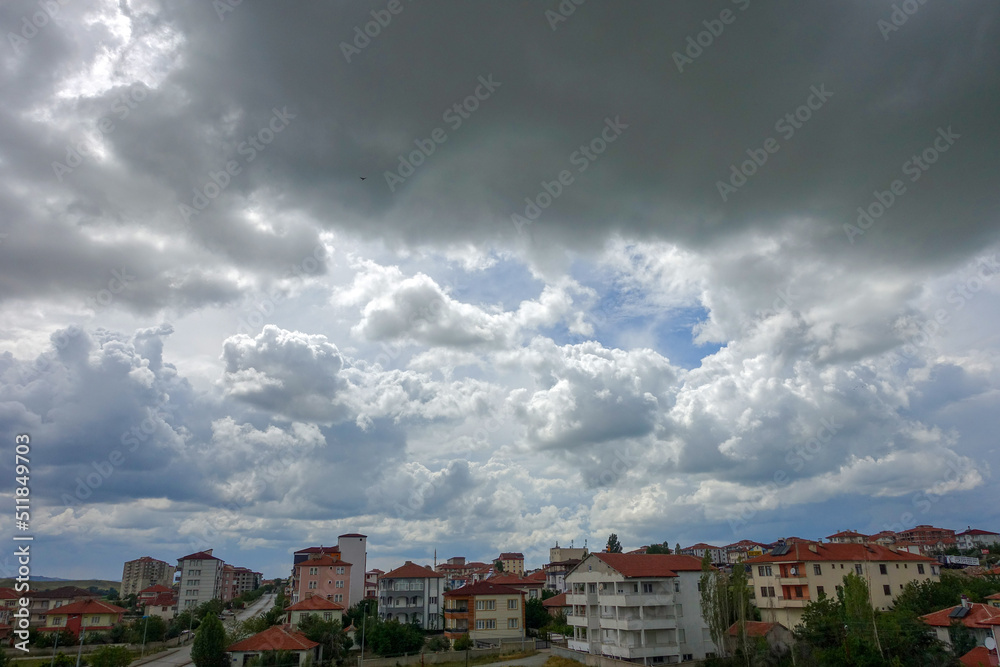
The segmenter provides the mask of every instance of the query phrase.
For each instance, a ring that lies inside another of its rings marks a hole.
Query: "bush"
[[[126,667],[132,662],[132,654],[125,646],[104,646],[87,656],[92,667]]]
[[[470,636],[467,632],[455,640],[454,645],[454,649],[457,651],[463,651],[472,648],[472,641]]]
[[[449,639],[443,635],[434,635],[429,637],[425,646],[428,651],[436,652],[443,651],[449,651],[451,647],[451,643]]]

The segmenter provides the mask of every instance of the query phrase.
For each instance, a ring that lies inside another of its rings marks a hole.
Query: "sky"
[[[616,532],[625,547],[823,537],[839,530],[900,530],[919,524],[1000,531],[997,467],[1000,387],[1000,7],[994,3],[892,2],[646,2],[398,0],[298,2],[17,0],[0,4],[0,435],[5,441],[0,489],[13,506],[15,435],[30,435],[30,533],[17,528],[13,511],[0,512],[2,534],[33,534],[32,572],[46,576],[120,579],[123,560],[149,555],[169,562],[200,549],[271,576],[287,576],[293,551],[357,532],[368,535],[369,568],[520,551],[538,568],[556,543],[599,549]]]

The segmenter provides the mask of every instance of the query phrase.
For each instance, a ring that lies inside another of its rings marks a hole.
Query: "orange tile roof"
[[[957,620],[967,627],[971,628],[984,629],[992,626],[994,620],[1000,621],[1000,608],[996,608],[989,605],[978,603],[970,603],[970,610],[965,617],[958,619],[952,618],[948,615],[958,607],[951,607],[918,617],[925,623],[935,627],[950,627],[952,620]]]
[[[752,637],[764,637],[774,628],[779,624],[766,622],[750,621],[746,621],[745,625],[747,636]],[[735,623],[728,628],[727,635],[734,637],[738,636],[738,623]]]
[[[998,657],[995,649],[992,653],[984,646],[978,646],[959,658],[959,660],[964,667],[994,667],[998,665]]]
[[[502,560],[524,560],[523,554],[519,552],[506,552],[500,554],[499,559]]]
[[[543,606],[549,608],[554,608],[568,606],[566,599],[568,594],[564,592],[542,601]]]
[[[601,560],[626,577],[675,577],[679,571],[701,571],[701,560],[693,556],[676,554],[634,554],[612,553],[596,553],[591,555]]]
[[[124,613],[126,609],[108,603],[93,599],[80,601],[54,608],[45,612],[48,615],[58,614],[62,615],[75,614],[117,614]]]
[[[837,537],[868,537],[870,536],[851,530],[844,530],[846,531],[841,531],[832,535],[827,536],[826,540]]]
[[[796,543],[791,545],[788,553],[778,556],[767,554],[748,559],[746,564],[763,563],[809,561],[904,561],[927,563],[937,563],[934,559],[903,551],[895,552],[886,547],[877,544],[833,543],[812,543],[816,551],[811,550],[808,543]]]
[[[345,606],[339,603],[327,600],[319,596],[313,596],[285,608],[285,611],[327,610],[344,610]]]
[[[229,646],[225,651],[230,652],[273,651],[279,650],[292,651],[300,651],[312,649],[319,645],[297,632],[288,630],[285,626],[273,626],[268,629],[253,636]]]
[[[443,578],[443,574],[436,572],[429,568],[407,561],[404,565],[380,576],[381,579],[402,578]]]
[[[206,552],[197,552],[178,559],[179,561],[188,560],[222,560],[217,558]]]
[[[336,559],[328,553],[325,553],[318,558],[305,560],[295,564],[295,568],[304,567],[331,566],[335,565],[338,566],[352,565],[351,564],[341,560]]]
[[[688,550],[699,549],[711,549],[716,550],[721,548],[716,546],[715,546],[704,543],[698,543],[691,546],[682,549],[682,551]]]

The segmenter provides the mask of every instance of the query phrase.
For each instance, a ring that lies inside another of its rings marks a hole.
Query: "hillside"
[[[50,590],[66,586],[74,586],[85,589],[95,586],[100,589],[105,590],[112,587],[119,591],[121,587],[121,581],[97,580],[54,580],[48,581],[31,579],[30,586],[32,590]],[[4,579],[0,579],[0,588],[13,588],[16,582],[14,578],[8,578]]]

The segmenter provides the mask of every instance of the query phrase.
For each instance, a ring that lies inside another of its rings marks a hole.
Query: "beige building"
[[[144,556],[124,563],[120,595],[123,598],[133,594],[138,595],[141,590],[157,585],[171,586],[174,578],[175,567],[167,562],[161,561],[148,556]]]
[[[503,585],[491,583],[487,580],[475,583],[444,593],[445,605],[445,636],[453,640],[466,633],[478,644],[499,644],[500,640],[524,639],[525,593]]]
[[[746,561],[749,579],[754,591],[755,601],[764,622],[778,623],[792,630],[801,622],[803,611],[807,604],[823,595],[833,597],[846,575],[852,572],[862,577],[868,583],[872,606],[884,610],[890,608],[894,599],[910,581],[938,580],[940,572],[937,562],[930,558],[873,544],[842,543],[838,544],[798,543],[776,548],[769,553]]]
[[[222,573],[225,564],[222,560],[212,556],[212,549],[188,555],[179,559],[177,568],[181,575],[179,590],[180,610],[195,608],[205,602],[221,597]]]
[[[512,552],[500,553],[498,560],[503,564],[503,573],[520,577],[523,577],[525,572],[524,563],[524,557],[522,553]]]

